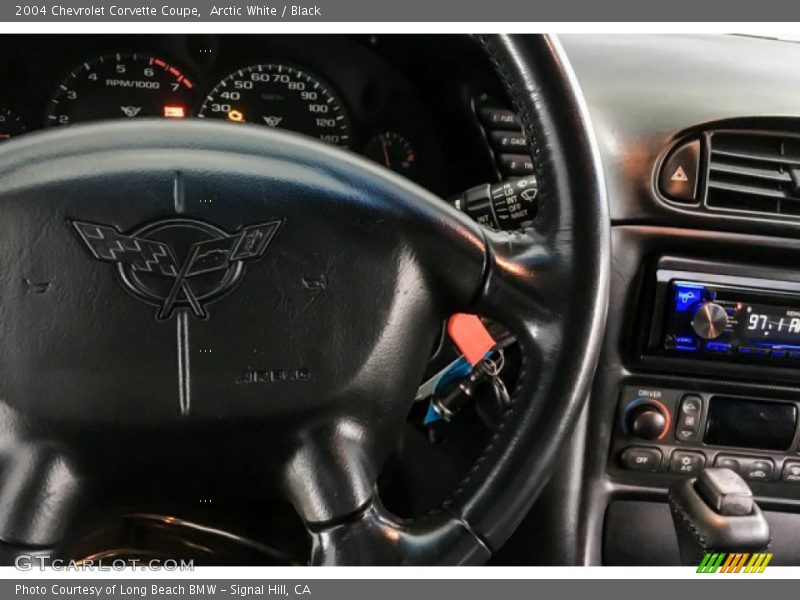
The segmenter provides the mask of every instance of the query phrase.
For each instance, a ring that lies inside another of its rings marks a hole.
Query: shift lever
[[[701,471],[697,478],[685,479],[672,486],[669,493],[669,502],[678,538],[682,565],[697,566],[707,552],[752,553],[765,551],[770,542],[770,531],[766,519],[754,500],[750,487],[737,473],[727,468],[709,468]]]

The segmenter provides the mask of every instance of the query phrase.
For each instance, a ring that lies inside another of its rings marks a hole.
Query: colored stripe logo
[[[763,573],[766,568],[773,557],[773,553],[706,553],[696,572],[701,573]]]

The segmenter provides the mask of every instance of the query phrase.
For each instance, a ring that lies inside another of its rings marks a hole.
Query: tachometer
[[[181,118],[188,116],[194,92],[194,84],[180,70],[157,57],[133,53],[104,55],[84,63],[72,71],[60,85],[49,105],[46,117],[46,125],[63,125],[90,120],[144,117],[158,117]]]
[[[262,64],[247,67],[234,72],[219,82],[206,98],[199,112],[198,117],[225,119],[234,122],[249,122],[276,128],[281,128],[308,135],[333,144],[348,146],[350,142],[350,123],[343,104],[331,89],[316,77],[295,67],[279,64]]]
[[[19,115],[18,115],[9,108],[0,106],[0,141],[4,141],[10,138],[26,132],[26,125]]]

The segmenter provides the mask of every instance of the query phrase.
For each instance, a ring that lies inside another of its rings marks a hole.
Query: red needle
[[[391,163],[388,151],[386,140],[386,136],[380,136],[385,161],[385,165],[387,168],[391,168]]]

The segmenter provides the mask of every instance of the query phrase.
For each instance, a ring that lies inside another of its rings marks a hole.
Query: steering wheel
[[[189,480],[199,489],[223,476],[239,485],[269,489],[292,502],[313,538],[311,564],[481,564],[509,537],[543,487],[587,396],[602,337],[609,278],[609,225],[604,184],[594,139],[575,79],[557,39],[529,35],[478,37],[522,120],[537,167],[541,204],[535,223],[523,232],[487,231],[423,189],[355,155],[301,136],[257,127],[195,120],[112,122],[52,129],[4,143],[0,149],[0,424],[0,537],[4,563],[22,552],[56,546],[67,537],[82,497],[146,489],[156,495]],[[525,365],[502,423],[466,478],[439,509],[408,521],[389,514],[376,495],[376,479],[402,429],[443,319],[457,311],[480,314],[506,325],[519,341]]]

